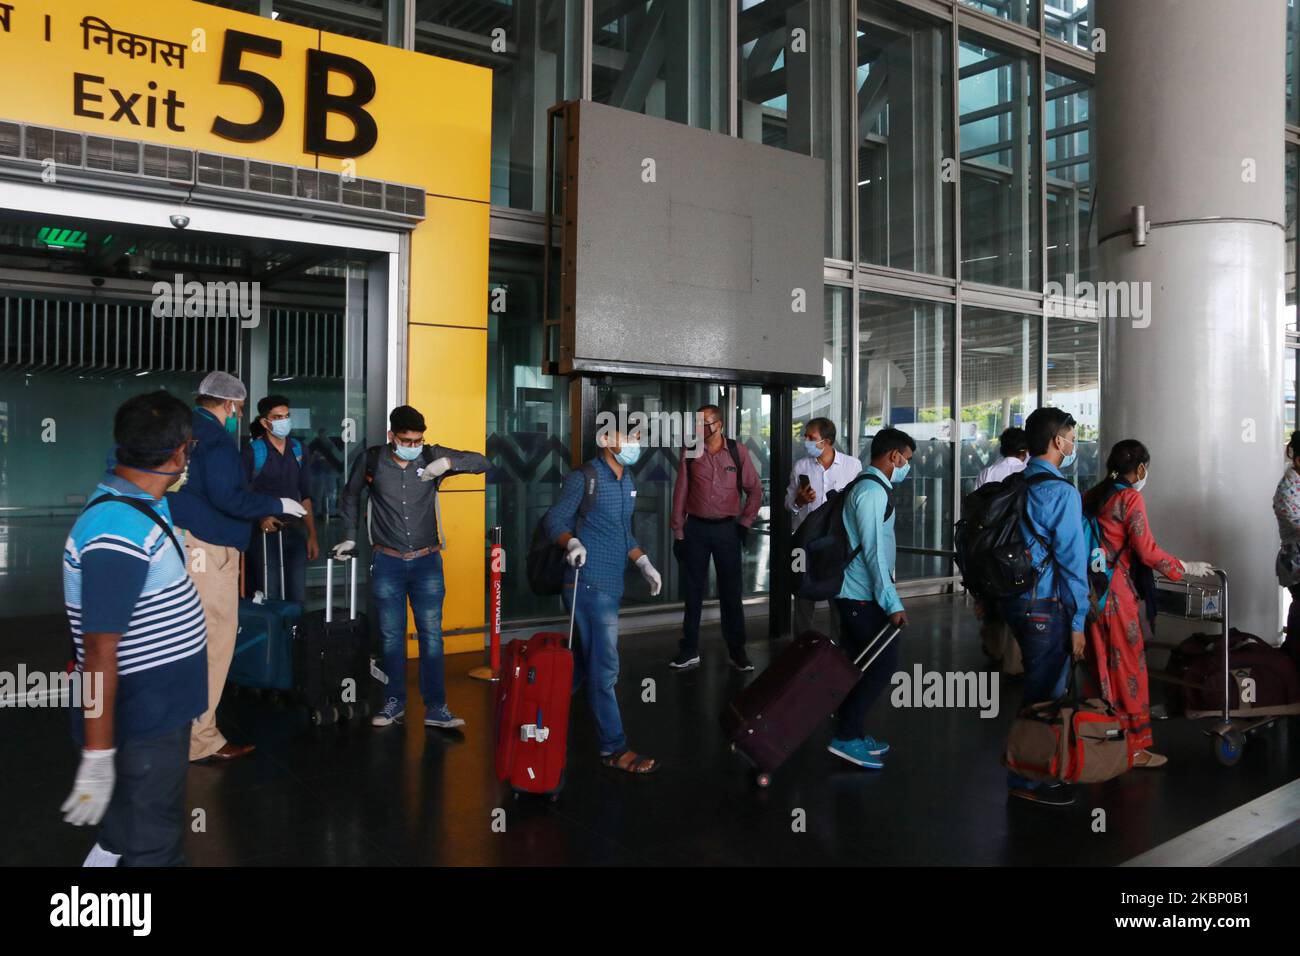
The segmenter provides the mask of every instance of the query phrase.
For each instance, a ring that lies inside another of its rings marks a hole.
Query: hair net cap
[[[233,401],[244,401],[247,397],[247,391],[244,385],[237,377],[221,371],[213,371],[206,376],[199,385],[198,394]]]

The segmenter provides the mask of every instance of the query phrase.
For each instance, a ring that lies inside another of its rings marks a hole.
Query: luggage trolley
[[[1183,612],[1161,611],[1194,620],[1213,620],[1216,612],[1222,622],[1221,641],[1223,660],[1223,707],[1215,710],[1185,710],[1183,716],[1189,719],[1212,719],[1216,720],[1204,733],[1211,738],[1213,755],[1224,766],[1235,766],[1240,760],[1246,747],[1246,734],[1273,723],[1283,716],[1300,714],[1300,703],[1266,707],[1231,707],[1231,684],[1235,677],[1230,660],[1230,627],[1227,571],[1218,567],[1211,567],[1221,585],[1216,609],[1213,596],[1204,589],[1189,583],[1184,586],[1186,597]],[[1187,683],[1169,673],[1152,671],[1151,676],[1168,683]],[[1152,642],[1148,645],[1173,650],[1177,645]]]

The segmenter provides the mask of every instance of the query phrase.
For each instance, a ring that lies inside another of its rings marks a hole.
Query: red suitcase
[[[829,637],[814,631],[804,632],[761,674],[728,703],[720,719],[733,751],[738,751],[758,770],[757,781],[762,788],[770,784],[770,776],[810,735],[821,721],[833,714],[879,654],[895,639],[900,629],[888,623],[853,661]]]
[[[571,650],[577,594],[577,574],[568,635],[556,632],[539,632],[527,640],[510,642],[504,649],[496,700],[496,773],[501,782],[508,782],[513,791],[550,795],[554,800],[561,789],[566,761],[567,735],[574,666]]]

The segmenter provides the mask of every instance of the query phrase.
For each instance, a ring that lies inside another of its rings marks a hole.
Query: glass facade
[[[891,268],[951,276],[954,268],[951,250],[954,175],[945,176],[944,161],[952,156],[950,29],[906,14],[889,4],[863,1],[858,7],[858,61],[856,85],[859,108],[857,194],[859,217],[859,260]]]
[[[1045,97],[1047,212],[1047,259],[1049,280],[1064,283],[1070,274],[1077,282],[1091,279],[1096,238],[1092,213],[1096,166],[1092,155],[1094,141],[1091,82],[1048,70],[1045,77]]]
[[[969,281],[1029,290],[1041,289],[1039,180],[1037,168],[1039,120],[1036,103],[1036,58],[991,46],[968,31],[963,32],[959,46],[960,137],[962,165],[962,276]]]
[[[961,490],[963,495],[974,489],[979,471],[999,457],[998,437],[1005,428],[1023,426],[1026,418],[1039,404],[1041,316],[1000,312],[986,309],[964,308],[961,327]]]
[[[953,519],[953,474],[954,308],[944,303],[912,300],[898,296],[867,293],[860,295],[858,317],[858,373],[860,437],[854,448],[865,466],[870,462],[871,437],[884,427],[899,428],[915,438],[917,446],[909,479],[894,491],[897,542],[900,550],[897,567],[898,580],[949,574],[950,560],[938,552],[950,550]]]

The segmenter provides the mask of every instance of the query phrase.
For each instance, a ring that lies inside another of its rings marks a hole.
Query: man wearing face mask
[[[648,584],[651,596],[660,594],[662,578],[633,536],[632,519],[636,509],[636,491],[630,469],[640,456],[639,435],[604,430],[597,436],[598,454],[589,462],[597,477],[595,500],[578,528],[575,523],[585,492],[584,468],[573,471],[566,478],[555,506],[548,512],[546,532],[564,550],[569,567],[582,569],[577,595],[574,591],[574,571],[566,571],[563,597],[566,608],[572,610],[576,599],[575,624],[579,642],[575,652],[574,690],[586,681],[589,704],[596,724],[600,758],[605,766],[636,775],[657,771],[657,761],[628,749],[615,692],[619,671],[618,640],[618,610],[624,586],[624,569],[631,560]]]
[[[269,394],[258,402],[258,420],[264,432],[242,451],[242,462],[250,485],[253,491],[300,501],[306,512],[301,522],[285,522],[276,517],[263,518],[248,552],[249,590],[262,587],[264,580],[271,589],[267,596],[301,603],[305,600],[307,563],[320,557],[311,496],[312,476],[309,458],[301,442],[290,434],[293,426],[288,397]],[[283,556],[284,595],[279,590],[281,552]],[[270,573],[264,573],[264,557]]]
[[[743,546],[763,500],[762,482],[746,447],[726,437],[720,410],[714,405],[705,405],[696,410],[700,446],[697,455],[682,454],[674,487],[670,525],[675,539],[674,552],[682,566],[685,608],[678,654],[668,663],[678,670],[699,666],[699,627],[711,559],[716,572],[723,635],[728,648],[731,666],[742,673],[755,669],[745,650],[746,636],[742,598],[743,576]]]
[[[239,423],[247,393],[243,383],[230,374],[214,370],[200,382],[192,417],[193,436],[196,442],[187,471],[187,479],[178,491],[168,493],[168,501],[176,526],[186,530],[190,554],[189,571],[203,604],[208,634],[208,710],[195,721],[190,745],[190,760],[230,760],[252,752],[252,745],[235,745],[226,740],[216,725],[216,713],[234,652],[238,623],[240,556],[251,538],[253,522],[272,516],[302,517],[306,512],[298,500],[250,491],[238,448]]]
[[[390,412],[389,444],[370,447],[356,457],[339,505],[346,539],[334,548],[335,558],[349,558],[355,551],[361,492],[368,489],[370,510],[368,521],[372,553],[370,576],[371,605],[383,640],[383,669],[387,677],[387,702],[372,719],[373,727],[389,726],[404,719],[406,698],[407,606],[409,600],[418,634],[420,691],[425,707],[424,725],[445,729],[461,728],[465,721],[451,713],[446,704],[443,658],[442,609],[445,593],[441,550],[447,545],[442,537],[437,491],[440,478],[455,473],[484,474],[492,465],[483,454],[424,444],[425,421],[419,410],[403,405]]]
[[[101,824],[96,844],[85,861],[86,866],[171,866],[183,864],[184,798],[192,720],[206,709],[208,699],[204,612],[187,568],[179,533],[173,527],[164,491],[183,473],[191,446],[191,415],[185,403],[162,390],[128,399],[115,413],[113,463],[69,533],[62,557],[65,602],[76,651],[76,668],[94,694],[74,703],[72,731],[83,752],[73,789],[61,808],[65,821],[78,826]]]
[[[908,622],[894,583],[896,557],[895,518],[890,491],[907,477],[916,443],[905,431],[886,427],[872,437],[870,465],[847,495],[843,516],[850,552],[860,549],[845,570],[842,587],[834,603],[840,617],[841,645],[849,658],[856,658],[889,623],[902,629]],[[851,763],[870,769],[881,769],[889,745],[864,733],[867,713],[893,677],[898,659],[900,638],[896,637],[879,655],[836,712],[836,728],[828,751]]]
[[[862,463],[853,456],[837,451],[835,447],[836,431],[834,423],[829,418],[820,417],[809,420],[803,438],[806,455],[794,463],[785,502],[786,508],[793,514],[792,530],[797,529],[809,514],[821,507],[829,491],[842,491],[862,470]],[[794,601],[793,633],[796,637],[814,626],[817,601],[796,597]],[[839,616],[832,601],[829,616],[829,633],[835,640],[839,638]]]
[[[1087,537],[1083,528],[1082,499],[1076,488],[1061,474],[1076,460],[1076,422],[1062,409],[1045,407],[1032,412],[1025,424],[1031,460],[1023,472],[1029,484],[1021,528],[1035,571],[1035,584],[1027,594],[1002,601],[1001,614],[1021,646],[1024,670],[1023,706],[1053,700],[1065,693],[1071,658],[1082,659],[1085,648],[1084,625],[1089,606]],[[1052,806],[1066,806],[1075,801],[1069,785],[1040,783],[1007,772],[1010,795]]]

